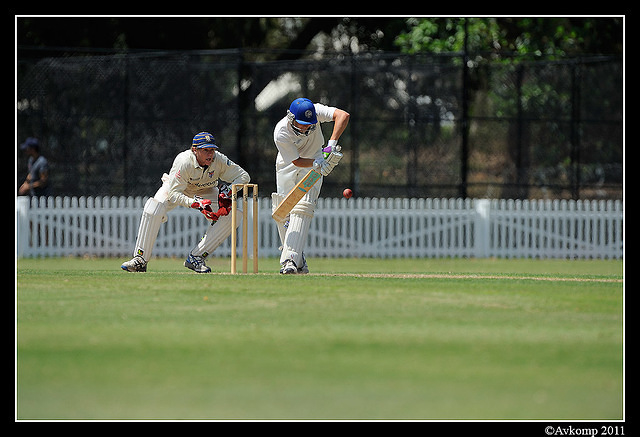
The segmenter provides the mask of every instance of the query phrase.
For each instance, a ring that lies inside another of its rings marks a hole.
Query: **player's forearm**
[[[340,109],[336,109],[333,116],[334,122],[334,126],[332,134],[330,140],[338,140],[346,128],[349,122],[350,114],[345,111]]]
[[[168,193],[167,199],[171,202],[187,208],[189,208],[194,201],[194,198],[186,195],[181,192],[173,190],[169,190]]]
[[[187,187],[187,183],[182,181],[182,179],[178,176],[180,173],[179,171],[176,173],[172,173],[170,176],[169,183],[167,191],[167,199],[171,202],[188,208],[194,202],[193,198],[184,194]]]
[[[298,167],[305,167],[303,168],[313,167],[314,159],[310,158],[303,158],[301,157],[297,159],[292,161],[293,164]]]

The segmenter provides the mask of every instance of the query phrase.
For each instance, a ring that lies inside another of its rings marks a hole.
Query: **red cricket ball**
[[[353,195],[353,193],[351,189],[347,188],[343,191],[343,196],[347,199],[351,198]]]

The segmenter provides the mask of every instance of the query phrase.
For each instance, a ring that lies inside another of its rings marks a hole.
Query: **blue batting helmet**
[[[318,122],[314,105],[309,99],[303,98],[298,98],[292,102],[289,108],[289,112],[293,114],[295,121],[302,125],[306,125],[315,124]]]

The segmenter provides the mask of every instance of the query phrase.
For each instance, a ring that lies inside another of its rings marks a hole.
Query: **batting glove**
[[[337,140],[329,140],[327,144],[327,146],[322,149],[324,158],[327,159],[331,152],[340,152],[342,148],[341,146],[337,144]]]
[[[336,165],[338,164],[340,160],[343,156],[343,154],[339,152],[331,152],[326,159],[319,159],[315,160],[313,164],[313,168],[324,176],[328,176]]]

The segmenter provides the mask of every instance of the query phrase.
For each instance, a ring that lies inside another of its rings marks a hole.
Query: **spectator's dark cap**
[[[39,148],[39,140],[33,137],[30,137],[25,140],[25,142],[20,145],[20,150],[25,150],[29,147]]]

